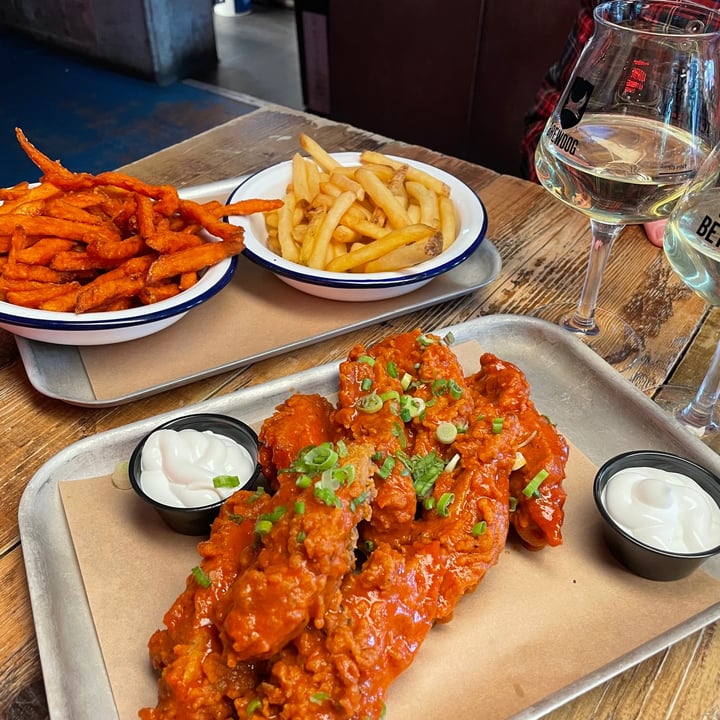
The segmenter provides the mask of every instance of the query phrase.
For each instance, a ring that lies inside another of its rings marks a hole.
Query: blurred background
[[[63,162],[70,170],[96,172],[121,166],[268,103],[276,103],[348,123],[388,137],[425,146],[506,173],[519,174],[519,151],[524,115],[547,68],[558,57],[577,11],[577,0],[471,0],[279,0],[12,0],[0,4],[0,186],[37,178],[38,173],[17,145],[14,129],[19,126],[41,151]]]

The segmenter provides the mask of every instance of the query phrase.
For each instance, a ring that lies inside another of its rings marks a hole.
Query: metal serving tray
[[[337,390],[337,364],[333,363],[82,439],[54,456],[32,477],[20,501],[19,520],[24,558],[51,718],[55,720],[110,720],[118,717],[60,496],[58,482],[109,475],[119,459],[128,457],[136,442],[161,421],[180,415],[198,411],[234,414],[251,423],[259,422],[290,394],[297,392],[331,394]],[[445,329],[424,328],[442,334],[451,329],[458,343],[475,339],[486,350],[517,364],[529,378],[537,406],[548,412],[571,442],[597,465],[615,453],[640,448],[654,448],[678,452],[720,473],[720,457],[688,434],[631,384],[601,360],[581,342],[558,327],[540,320],[521,316],[499,315],[485,317]],[[516,715],[514,720],[533,720],[710,623],[720,619],[720,602],[595,672],[581,678]],[[708,571],[720,578],[717,564]]]

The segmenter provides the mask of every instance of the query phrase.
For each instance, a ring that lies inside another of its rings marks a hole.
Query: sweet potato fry
[[[243,248],[242,240],[236,241],[212,242],[195,247],[188,248],[174,253],[161,255],[151,264],[147,277],[148,283],[154,283],[191,271],[196,271],[215,264],[232,255],[239,254]]]
[[[75,290],[80,288],[80,284],[76,282],[72,283],[45,283],[41,287],[25,290],[9,290],[6,295],[8,302],[17,305],[30,308],[38,308],[44,303],[69,291]]]
[[[107,275],[101,277],[101,282],[90,284],[82,288],[78,293],[75,312],[82,313],[90,311],[107,304],[119,298],[136,297],[145,286],[146,282],[144,274],[137,274],[118,278],[107,279]]]
[[[21,263],[40,265],[49,265],[54,256],[58,253],[72,250],[76,246],[74,241],[62,238],[42,238],[29,247],[28,246],[16,253],[16,260]]]

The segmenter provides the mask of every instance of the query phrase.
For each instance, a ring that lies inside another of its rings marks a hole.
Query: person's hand
[[[665,219],[657,221],[649,223],[645,223],[643,227],[650,242],[657,247],[662,247],[663,241],[663,235],[665,227],[667,221]]]

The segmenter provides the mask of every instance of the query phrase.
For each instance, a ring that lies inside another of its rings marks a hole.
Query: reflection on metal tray
[[[230,362],[216,363],[199,371],[182,373],[170,380],[151,384],[147,387],[110,393],[111,397],[97,397],[83,361],[80,347],[56,345],[16,337],[16,342],[30,383],[42,394],[77,405],[101,407],[118,405],[240,367],[373,324],[455,298],[480,289],[497,278],[501,269],[501,257],[491,241],[485,239],[479,247],[467,260],[427,286],[432,292],[422,288],[414,292],[380,304],[367,303],[367,316],[343,320],[321,332],[315,333],[301,341],[269,342],[261,351],[242,354]],[[182,190],[183,197],[206,200],[215,199],[224,202],[229,192],[238,185],[239,177],[229,180]],[[295,293],[300,291],[283,288],[282,292]],[[252,265],[256,272],[268,272]]]
[[[26,569],[51,717],[55,720],[86,720],[118,718],[58,490],[58,482],[110,474],[118,460],[128,456],[137,440],[163,420],[191,412],[216,412],[238,415],[250,423],[258,423],[292,392],[331,394],[337,390],[337,364],[333,363],[118,428],[78,441],[49,460],[29,482],[20,503],[19,520]],[[575,338],[555,326],[534,318],[501,315],[482,318],[449,328],[429,329],[442,334],[451,329],[458,343],[475,339],[484,349],[520,366],[530,381],[536,405],[547,411],[573,444],[598,466],[612,454],[638,448],[660,449],[678,452],[720,473],[720,458],[698,440],[689,436],[646,397]],[[516,720],[533,720],[695,631],[720,618],[720,602],[597,671],[579,679],[517,715]],[[709,572],[720,578],[716,565]]]

